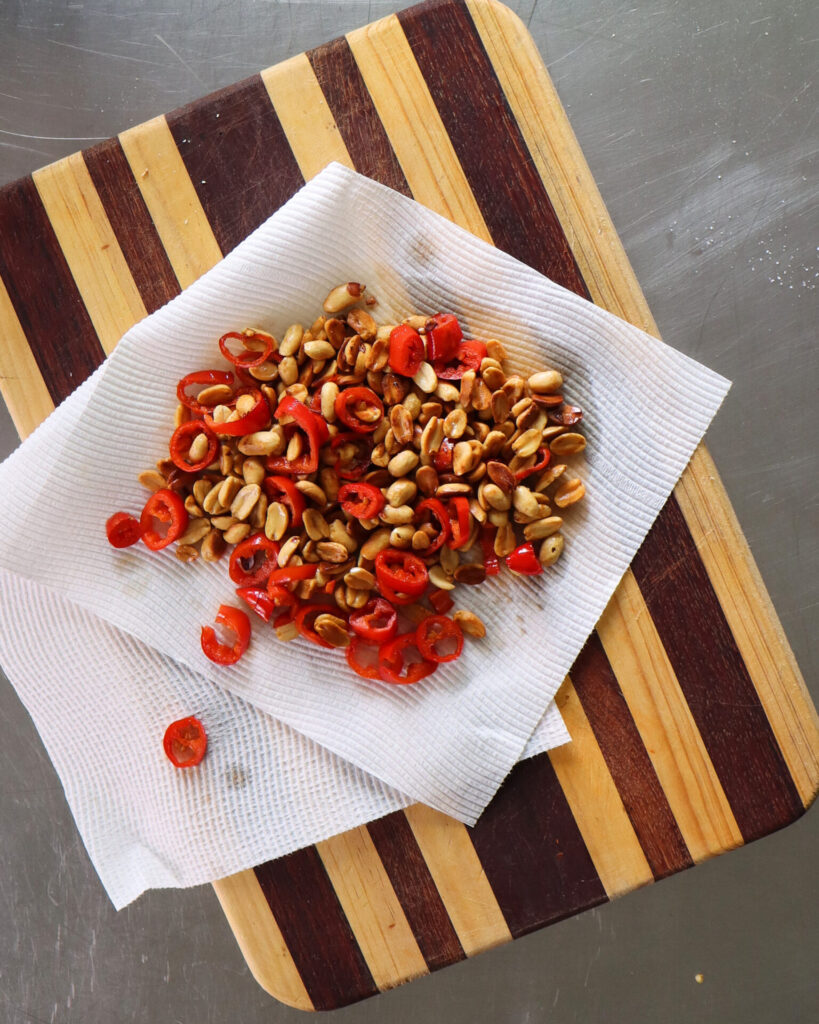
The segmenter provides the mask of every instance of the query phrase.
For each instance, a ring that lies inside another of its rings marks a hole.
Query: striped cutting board
[[[473,830],[419,805],[216,884],[217,893],[255,976],[272,994],[297,1007],[323,1009],[347,1004],[499,944],[778,829],[799,817],[815,796],[819,774],[819,729],[813,708],[711,461],[703,447],[695,455],[557,698],[575,742],[519,766]],[[657,330],[531,38],[515,15],[491,0],[436,0],[392,16],[34,174],[0,191],[0,386],[22,437],[93,370],[128,328],[199,277],[332,159],[349,165],[434,209],[582,295],[649,331]]]

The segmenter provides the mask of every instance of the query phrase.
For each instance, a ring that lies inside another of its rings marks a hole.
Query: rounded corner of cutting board
[[[253,868],[213,882],[213,888],[251,974],[262,989],[276,1000],[294,1009],[315,1013],[315,1007],[300,976],[268,905]]]
[[[500,0],[462,0],[472,16],[474,20],[484,20],[488,18],[494,21],[506,30],[506,34],[518,36],[535,50],[542,64],[542,59],[532,36],[529,30],[519,14]],[[443,0],[443,2],[451,2],[451,0]]]
[[[810,811],[819,796],[819,766],[816,772],[810,783],[810,788],[804,800],[804,811],[800,818]]]
[[[258,950],[258,955],[255,959],[250,952],[243,949],[242,954],[253,978],[266,994],[287,1007],[307,1013],[315,1013],[316,1009],[308,1000],[294,999],[287,989],[283,991],[277,987],[280,980],[278,977],[270,977],[270,969],[264,958],[266,953],[262,950]]]

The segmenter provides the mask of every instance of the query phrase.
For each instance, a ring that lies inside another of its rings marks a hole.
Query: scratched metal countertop
[[[535,37],[666,340],[734,380],[734,387],[707,440],[801,667],[817,701],[817,663],[817,291],[816,69],[819,8],[813,0],[573,0],[510,0]],[[591,1022],[813,1023],[819,1016],[816,856],[819,816],[815,810],[787,830],[620,900],[337,1014],[344,1022]],[[305,1019],[262,993],[246,968],[210,887],[149,894],[118,915],[113,911],[80,843],[56,776],[25,710],[0,674],[0,1020],[9,1022],[180,1024],[286,1022]],[[392,11],[391,3],[236,0],[142,0],[138,5],[108,0],[1,0],[0,5],[0,184]],[[0,402],[0,458],[16,445],[14,429]]]

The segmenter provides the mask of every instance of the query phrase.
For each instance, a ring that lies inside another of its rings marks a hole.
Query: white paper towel
[[[472,823],[516,761],[727,391],[728,382],[683,355],[588,303],[413,202],[338,165],[331,165],[202,280],[126,334],[104,368],[81,417],[65,422],[43,460],[33,467],[25,445],[0,471],[0,503],[7,526],[0,540],[0,566],[46,587],[203,677],[215,681],[400,792]],[[257,631],[251,648],[237,666],[217,672],[199,650],[199,628],[232,593],[223,565],[182,565],[166,552],[115,551],[104,542],[104,519],[116,508],[138,509],[145,500],[135,476],[165,450],[180,375],[213,364],[218,336],[249,323],[279,332],[292,320],[311,320],[331,285],[351,279],[364,281],[378,300],[377,317],[386,322],[411,311],[454,311],[468,335],[499,338],[509,350],[511,368],[525,372],[550,364],[564,372],[567,399],[584,408],[588,458],[581,470],[589,498],[565,520],[566,554],[548,574],[525,581],[505,573],[468,593],[468,603],[487,623],[489,638],[417,686],[397,688],[366,683],[346,671],[338,655],[296,641],[286,646]],[[59,525],[45,546],[31,547],[45,520],[53,523],[56,500]]]
[[[407,806],[408,798],[281,723],[43,586],[0,569],[0,662],[32,716],[59,775],[83,841],[112,902],[119,910],[149,888],[185,887],[221,878],[283,855]],[[64,402],[0,471],[14,474],[16,462],[46,469],[60,449],[60,439],[80,417],[99,378],[99,371]],[[209,738],[208,756],[195,771],[178,771],[166,760],[160,743],[168,723],[193,713],[205,723]],[[554,701],[527,744],[525,758],[570,740]]]

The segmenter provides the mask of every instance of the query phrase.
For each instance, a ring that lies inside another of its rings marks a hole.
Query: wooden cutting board
[[[799,817],[815,796],[819,779],[819,725],[803,682],[707,452],[700,447],[558,695],[574,743],[519,765],[474,829],[417,806],[215,884],[217,893],[255,977],[275,997],[301,1008],[337,1008],[487,949],[774,831]],[[655,325],[531,38],[515,14],[490,0],[437,0],[391,16],[45,169],[0,191],[0,388],[23,437],[94,369],[127,329],[204,273],[332,159],[351,166],[426,205],[634,324],[656,334]]]

